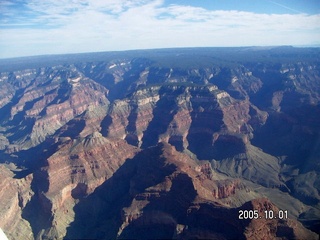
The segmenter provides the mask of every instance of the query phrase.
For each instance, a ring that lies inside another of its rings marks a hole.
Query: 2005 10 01
[[[259,213],[259,211],[257,210],[239,210],[239,216],[238,214],[239,219],[279,219],[287,219],[288,217],[288,211],[286,210],[280,210],[277,212],[272,211],[274,210],[266,210],[263,212]]]

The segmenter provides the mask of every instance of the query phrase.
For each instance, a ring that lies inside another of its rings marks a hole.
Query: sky
[[[141,49],[187,47],[271,46],[287,45],[300,46],[311,46],[320,45],[320,0],[177,0],[0,0],[0,58],[53,54],[128,50]]]

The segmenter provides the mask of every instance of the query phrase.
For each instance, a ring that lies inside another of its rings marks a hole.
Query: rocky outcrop
[[[87,79],[83,80],[89,82],[79,86],[72,86],[71,92],[66,94],[70,95],[70,98],[63,102],[54,104],[47,106],[45,112],[44,117],[36,120],[33,127],[30,137],[33,145],[44,140],[45,137],[54,133],[58,129],[76,116],[80,115],[90,107],[96,107],[100,105],[108,105],[108,101],[105,96],[106,92],[102,91],[101,87],[98,86],[94,83]],[[96,87],[99,90],[95,90]]]
[[[234,99],[228,94],[219,90],[213,85],[206,87],[178,85],[171,84],[167,86],[159,86],[139,90],[129,98],[115,101],[111,106],[107,115],[103,122],[103,132],[106,137],[125,139],[131,144],[144,147],[155,145],[159,141],[169,142],[181,151],[185,149],[188,149],[195,153],[200,159],[209,159],[215,157],[210,149],[216,135],[220,132],[227,132],[233,134],[242,134],[247,142],[252,136],[253,129],[250,124],[252,118],[255,125],[262,125],[267,116],[257,109],[250,117],[249,111],[256,108],[247,101],[238,101]]]
[[[246,227],[245,231],[245,235],[247,239],[271,239],[276,238],[299,239],[318,239],[317,235],[309,230],[303,228],[302,224],[297,221],[290,219],[279,219],[279,209],[275,206],[267,199],[256,199],[249,202],[240,207],[240,209],[253,210],[257,210],[259,214],[262,218],[257,219],[253,219]],[[264,211],[271,212],[276,218],[269,219],[265,217]]]
[[[11,100],[4,108],[11,106],[10,109],[10,118],[6,121],[4,126],[8,129],[10,143],[7,147],[9,153],[21,149],[27,149],[35,146],[43,142],[46,138],[54,133],[68,122],[88,110],[96,107],[103,106],[107,108],[109,102],[106,97],[108,91],[100,85],[87,78],[84,77],[74,69],[66,69],[62,67],[50,69],[41,69],[37,76],[34,71],[29,74],[22,72],[14,72],[15,80],[5,82],[13,88],[17,88],[14,84],[21,81],[25,78],[27,83],[15,93]]]
[[[39,194],[36,199],[32,200],[42,203],[42,210],[47,212],[50,217],[50,226],[43,225],[38,227],[36,234],[43,237],[48,236],[49,238],[56,237],[60,238],[65,235],[67,226],[73,221],[74,215],[73,208],[78,201],[90,194],[105,181],[110,178],[117,169],[124,163],[126,159],[132,157],[137,150],[122,140],[112,141],[105,138],[98,132],[93,133],[84,138],[80,138],[76,140],[64,139],[63,143],[58,151],[51,156],[47,161],[48,166],[41,169],[40,178],[38,181],[42,181],[41,185],[34,183],[38,188]]]
[[[268,199],[259,199],[244,203],[238,208],[227,208],[222,199],[230,197],[235,197],[245,186],[238,181],[226,178],[212,170],[209,164],[199,165],[186,155],[178,152],[171,146],[165,143],[161,143],[157,146],[144,150],[120,167],[116,173],[86,198],[81,200],[75,208],[75,220],[68,229],[66,238],[77,238],[81,236],[85,238],[118,238],[122,239],[142,237],[144,239],[151,239],[176,238],[180,239],[191,238],[211,239],[214,237],[254,239],[259,236],[264,236],[270,238],[282,237],[286,234],[282,231],[292,232],[291,237],[316,239],[316,235],[305,228],[295,220],[290,219],[280,220],[269,220],[265,219],[249,220],[239,219],[239,210],[258,210],[261,217],[265,210],[271,210],[275,213],[279,210]],[[90,211],[86,210],[93,202],[98,206]]]
[[[111,238],[117,236],[120,238],[137,237],[132,231],[140,231],[145,230],[150,227],[152,229],[159,227],[166,231],[179,222],[184,220],[188,213],[188,208],[196,199],[200,199],[212,201],[218,201],[222,198],[234,195],[237,190],[243,188],[241,184],[232,180],[221,180],[224,178],[218,174],[213,172],[209,164],[201,165],[196,164],[191,158],[184,154],[178,152],[171,146],[165,143],[160,143],[158,146],[149,148],[136,155],[132,160],[128,160],[112,177],[104,183],[85,199],[81,200],[75,209],[76,221],[72,224],[68,230],[67,237],[72,238],[76,238],[80,236],[84,236],[88,238],[95,238],[99,236],[103,238]],[[92,202],[96,202],[102,208],[95,210],[97,215],[82,210],[89,206]],[[77,227],[83,224],[84,219],[91,223],[79,232]],[[107,214],[109,220],[103,223],[98,220],[103,216],[99,214]],[[100,231],[107,223],[109,227],[109,231],[104,233]],[[149,238],[157,235],[147,235],[151,232],[147,230],[146,236]],[[164,234],[155,232],[152,234]],[[163,237],[168,237],[168,235],[163,235]]]
[[[31,189],[31,183],[33,179],[32,175],[28,175],[28,176],[22,179],[13,179],[13,173],[4,165],[0,164],[0,172],[1,170],[0,179],[0,213],[1,217],[0,222],[0,228],[5,232],[6,236],[10,239],[33,239],[32,230],[29,222],[24,219],[22,214],[23,210],[27,204],[30,200],[34,193]]]

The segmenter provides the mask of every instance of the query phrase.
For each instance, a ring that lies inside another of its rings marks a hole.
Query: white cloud
[[[79,1],[73,0],[30,0],[25,8],[29,11],[27,16],[21,16],[13,21],[1,21],[0,28],[0,57],[43,54],[118,50],[147,48],[208,46],[237,46],[260,45],[304,45],[317,42],[320,38],[320,15],[294,14],[259,14],[250,12],[230,11],[215,11],[197,7],[178,5],[165,6],[163,0],[108,0],[83,0]]]

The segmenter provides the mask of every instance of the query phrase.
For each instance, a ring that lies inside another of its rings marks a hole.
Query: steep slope
[[[310,231],[306,230],[302,225],[295,220],[290,219],[284,220],[270,220],[260,219],[251,221],[247,220],[239,220],[239,209],[257,210],[261,213],[265,210],[274,210],[275,214],[278,210],[272,203],[265,199],[261,199],[246,203],[238,208],[229,208],[221,200],[228,197],[235,197],[245,186],[234,180],[226,178],[208,169],[206,165],[199,165],[186,155],[179,153],[170,145],[161,143],[157,146],[146,149],[127,162],[108,180],[75,207],[76,218],[68,229],[67,238],[117,238],[121,239],[136,238],[142,239],[193,238],[209,239],[216,238],[226,239],[233,238],[244,238],[253,239],[257,236],[271,238],[284,236],[286,230],[290,233],[289,237],[316,239],[316,235]]]
[[[3,74],[1,81],[5,88],[11,89],[9,96],[5,94],[2,95],[3,108],[1,109],[2,123],[1,125],[5,132],[5,136],[2,136],[3,139],[1,149],[6,148],[7,152],[13,152],[33,147],[43,142],[49,136],[53,134],[72,119],[90,109],[100,106],[107,106],[109,102],[106,97],[108,91],[100,85],[80,74],[74,66],[65,67],[59,66],[51,68],[42,68],[38,70],[19,71],[9,74]]]
[[[46,165],[34,173],[35,177],[32,183],[33,190],[36,194],[28,203],[23,210],[23,216],[31,225],[34,236],[41,238],[52,235],[61,237],[65,235],[66,228],[74,220],[74,213],[72,209],[78,201],[80,199],[93,192],[95,188],[102,184],[106,179],[110,178],[115,171],[124,163],[125,159],[133,156],[136,151],[134,147],[129,145],[122,140],[110,141],[105,139],[100,133],[96,132],[84,138],[80,138],[73,140],[66,138],[60,143],[57,151],[47,159]],[[35,205],[38,205],[38,211],[34,212]]]
[[[31,189],[32,176],[29,176],[23,179],[13,179],[13,174],[5,165],[0,165],[0,172],[1,170],[0,179],[0,216],[1,214],[0,222],[0,226],[4,230],[6,234],[9,239],[17,239],[21,238],[28,239],[33,239],[32,231],[29,222],[24,219],[22,215],[23,209],[30,200],[34,193]]]

